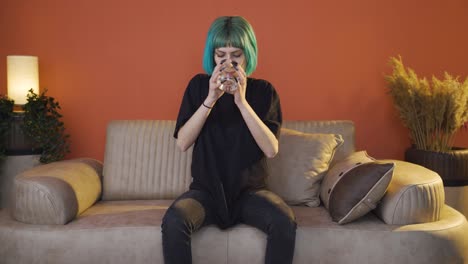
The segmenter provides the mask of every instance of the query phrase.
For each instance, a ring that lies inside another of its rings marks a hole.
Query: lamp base
[[[13,108],[13,112],[16,113],[24,113],[24,105],[14,104]]]

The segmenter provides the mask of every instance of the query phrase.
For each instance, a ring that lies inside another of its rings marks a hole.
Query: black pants
[[[237,205],[239,209],[239,223],[243,223],[258,228],[267,234],[267,245],[265,259],[265,264],[285,264],[292,263],[295,245],[296,227],[295,217],[292,211],[285,203],[282,199],[272,192],[264,190],[253,192],[247,192],[241,196]],[[167,211],[163,219],[162,226],[163,251],[165,264],[192,264],[191,243],[191,234],[206,225],[215,224],[215,217],[213,208],[213,202],[208,194],[202,191],[194,190],[189,190],[178,198],[174,202]]]

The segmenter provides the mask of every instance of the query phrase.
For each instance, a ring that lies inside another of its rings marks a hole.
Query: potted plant
[[[36,94],[31,88],[27,96],[27,102],[24,106],[24,127],[23,127],[25,135],[28,136],[41,151],[40,163],[48,163],[64,159],[65,155],[69,152],[69,135],[65,133],[65,128],[64,124],[61,120],[62,116],[59,112],[61,108],[58,102],[52,97],[46,96],[46,91],[40,94]]]
[[[6,140],[10,127],[13,114],[13,110],[14,102],[7,97],[3,95],[0,95],[0,160],[4,158],[6,149]]]
[[[437,172],[443,178],[445,185],[463,185],[468,184],[468,148],[453,147],[454,135],[462,127],[467,125],[468,119],[468,78],[462,83],[458,77],[452,77],[449,73],[445,73],[444,79],[440,80],[433,76],[431,80],[424,78],[420,79],[414,70],[405,67],[401,58],[390,57],[390,63],[393,68],[393,74],[386,76],[389,92],[404,124],[409,129],[412,146],[405,153],[405,160],[422,165]]]

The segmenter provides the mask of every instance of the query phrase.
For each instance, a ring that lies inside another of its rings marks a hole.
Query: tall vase
[[[463,186],[468,185],[468,148],[460,148],[454,147],[450,152],[438,152],[422,150],[413,147],[406,150],[405,155],[405,160],[409,162],[421,165],[438,173],[441,177],[444,183],[444,186]]]

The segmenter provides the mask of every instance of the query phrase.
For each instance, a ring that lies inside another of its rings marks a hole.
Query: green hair
[[[257,54],[258,54],[256,38],[252,27],[245,18],[238,16],[224,16],[216,19],[211,25],[209,29],[204,51],[203,62],[203,68],[207,74],[211,75],[215,66],[214,55],[215,49],[222,47],[227,47],[229,46],[242,49],[246,62],[245,72],[248,75],[255,71],[257,64]]]

